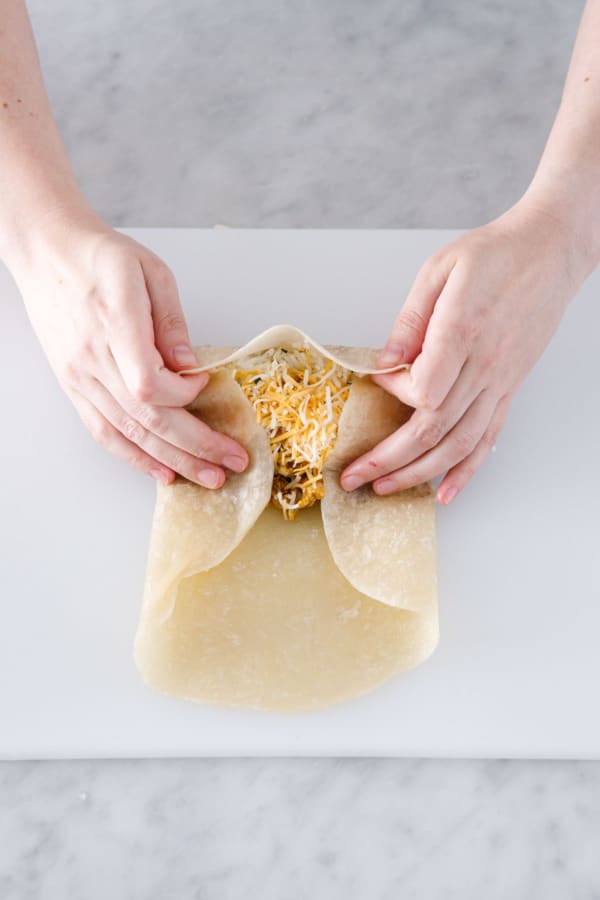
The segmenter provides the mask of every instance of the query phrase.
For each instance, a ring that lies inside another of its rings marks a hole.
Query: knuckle
[[[194,456],[216,462],[220,462],[230,451],[234,456],[236,452],[236,447],[230,448],[225,441],[219,440],[219,436],[207,428],[203,432],[195,437],[193,448]]]
[[[426,324],[425,317],[417,310],[409,307],[404,309],[400,312],[396,321],[396,330],[401,331],[408,332],[414,335],[421,336],[425,330]]]
[[[187,456],[184,452],[175,449],[170,455],[167,463],[170,468],[186,477],[190,478],[192,469]]]
[[[426,410],[435,410],[439,404],[434,394],[434,390],[428,377],[424,375],[413,381],[412,398],[415,404],[416,408]]]
[[[169,290],[175,285],[175,278],[173,273],[167,264],[160,258],[152,256],[148,266],[154,283],[157,288],[163,290]]]
[[[82,366],[89,362],[95,355],[95,348],[92,340],[86,338],[79,341],[73,357],[73,362],[75,365]]]
[[[471,348],[482,332],[482,319],[480,315],[472,315],[465,318],[460,335],[464,347]]]
[[[131,252],[131,248],[128,246],[122,249],[115,257],[115,264],[118,275],[123,279],[127,281],[134,279],[138,279],[140,275],[140,261],[136,254]]]
[[[170,333],[179,332],[185,330],[186,326],[184,319],[181,313],[177,312],[169,312],[157,318],[156,325],[163,333]]]
[[[223,452],[220,454],[216,453],[214,449],[203,443],[201,444],[195,443],[190,452],[195,457],[199,459],[203,459],[208,461],[215,462],[224,456]]]
[[[411,466],[409,470],[405,473],[393,473],[389,476],[385,476],[386,483],[390,478],[390,487],[385,491],[396,492],[405,491],[421,483],[426,480],[421,472],[421,468],[416,466]]]
[[[77,385],[81,380],[82,373],[90,369],[90,365],[95,357],[95,351],[91,341],[85,340],[79,344],[66,362],[62,366],[61,378],[67,383],[73,385]]]
[[[60,381],[66,385],[71,386],[76,386],[80,383],[81,375],[81,367],[73,360],[68,360],[63,367],[60,376]]]
[[[500,418],[500,425],[502,427],[508,415],[510,406],[517,388],[513,388],[506,393],[500,398],[497,409],[497,413]]]
[[[123,435],[134,444],[140,445],[144,440],[146,436],[146,431],[142,425],[139,422],[132,418],[126,418],[122,423],[120,429]]]
[[[479,377],[483,380],[487,378],[497,369],[500,358],[495,352],[488,352],[479,359]]]
[[[427,289],[435,287],[438,283],[439,279],[438,268],[440,261],[435,254],[425,261],[418,271],[416,277],[415,281],[418,285]]]
[[[427,272],[430,276],[438,273],[440,269],[444,270],[448,268],[452,255],[452,243],[439,248],[431,254],[424,264],[422,268],[427,270]]]
[[[94,283],[86,285],[82,287],[80,296],[85,306],[95,305],[100,305],[102,308],[106,303],[106,298],[103,292],[101,291],[98,283],[94,282]]]
[[[475,448],[477,446],[478,440],[475,434],[469,430],[459,430],[453,437],[453,442],[456,449],[461,454],[461,458],[468,456]]]
[[[125,320],[125,311],[120,299],[114,292],[103,298],[99,302],[97,308],[102,322],[110,337],[122,327]]]
[[[426,450],[438,445],[445,433],[444,423],[438,418],[429,418],[415,424],[414,429],[414,439],[418,446]]]
[[[188,451],[195,457],[215,462],[220,461],[227,453],[229,449],[226,441],[201,420],[197,420],[192,441]],[[236,448],[231,448],[234,453]]]
[[[124,312],[123,293],[123,285],[125,281],[120,268],[118,261],[115,265],[114,280],[101,286],[93,286],[87,293],[86,299],[98,312],[102,320],[107,326],[118,327],[122,321]]]
[[[124,459],[127,464],[132,467],[145,472],[149,470],[149,465],[144,455],[138,452],[131,452],[126,454]]]
[[[137,413],[137,417],[142,426],[145,430],[156,434],[161,428],[163,424],[163,413],[157,407],[150,405],[140,407]]]
[[[416,408],[427,410],[435,409],[436,405],[433,401],[432,395],[428,389],[418,386],[413,391],[413,398]]]
[[[150,402],[154,397],[156,389],[156,382],[155,377],[151,372],[145,371],[139,371],[133,379],[130,390],[134,398],[142,402]]]
[[[489,448],[494,447],[497,441],[501,431],[500,427],[490,427],[484,434],[482,438],[483,444]]]
[[[94,440],[99,444],[107,448],[111,443],[113,434],[113,430],[108,421],[102,417],[96,417],[87,424]]]

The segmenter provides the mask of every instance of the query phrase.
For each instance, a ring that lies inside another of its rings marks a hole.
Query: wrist
[[[585,191],[585,186],[579,185],[565,173],[561,176],[557,173],[538,172],[517,206],[542,219],[546,220],[556,233],[559,244],[563,247],[577,272],[581,272],[583,281],[600,263],[600,198],[595,189]]]
[[[111,231],[110,227],[89,207],[81,195],[57,201],[31,211],[21,210],[16,221],[1,224],[0,233],[0,258],[15,278],[21,272],[36,266],[39,260],[48,254],[53,255],[64,245],[68,233],[74,229],[97,233]]]

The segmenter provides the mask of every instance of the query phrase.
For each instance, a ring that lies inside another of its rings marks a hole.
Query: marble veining
[[[595,763],[479,761],[239,759],[223,760],[68,762],[5,764],[0,769],[0,896],[5,900],[49,900],[69,898],[136,900],[233,900],[255,896],[270,900],[315,898],[437,900],[526,898],[530,900],[590,900],[600,897],[600,868],[597,861],[597,837],[600,827],[600,770]]]
[[[437,0],[326,0],[251,0],[174,0],[168,4],[140,0],[93,2],[29,0],[51,99],[82,186],[95,206],[116,225],[339,227],[466,227],[479,224],[514,203],[531,177],[555,113],[582,3],[559,0],[442,3]]]
[[[80,182],[93,205],[115,225],[339,227],[475,226],[516,201],[532,174],[556,108],[582,3],[553,0],[478,2],[319,0],[173,0],[168,4],[152,1],[28,0],[50,95]],[[242,759],[223,760],[3,763],[0,767],[0,897],[4,900],[164,900],[207,900],[341,898],[589,900],[600,897],[597,838],[600,831],[600,764],[574,762]]]

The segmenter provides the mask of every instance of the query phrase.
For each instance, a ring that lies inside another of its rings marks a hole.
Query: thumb
[[[175,278],[168,266],[155,256],[142,261],[147,290],[150,299],[154,332],[155,344],[166,366],[173,371],[194,367],[198,365],[196,356],[192,348],[186,322],[181,305]]]
[[[435,266],[429,259],[418,273],[402,309],[396,318],[387,341],[376,363],[380,368],[412,363],[421,351],[430,317],[447,278],[447,273],[439,266]]]

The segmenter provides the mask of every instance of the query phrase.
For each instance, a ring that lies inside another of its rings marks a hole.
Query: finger
[[[448,395],[459,376],[468,356],[468,348],[462,328],[445,310],[457,308],[466,288],[464,277],[458,274],[456,267],[450,274],[440,294],[429,322],[422,349],[409,370],[389,375],[373,375],[373,381],[388,391],[393,386],[393,393],[409,406],[426,409],[437,409]]]
[[[199,459],[207,460],[217,465],[222,465],[238,473],[245,470],[249,461],[247,452],[243,446],[228,436],[214,430],[192,413],[184,409],[147,404],[133,398],[128,392],[117,370],[114,366],[104,376],[104,386],[115,399],[125,412],[149,432],[161,438],[169,444],[186,452]]]
[[[146,287],[141,265],[128,275],[127,283],[117,289],[122,292],[110,300],[105,313],[111,352],[129,392],[140,401],[169,406],[184,406],[191,402],[208,381],[207,373],[183,376],[167,369],[155,343],[150,300]]]
[[[506,420],[508,413],[510,401],[510,397],[505,397],[499,402],[488,428],[472,453],[447,472],[438,489],[437,496],[441,504],[448,505],[463,489],[483,463],[495,445]]]
[[[71,398],[80,417],[96,441],[106,448],[114,455],[136,469],[166,484],[171,483],[175,476],[174,472],[161,464],[138,446],[126,438],[82,395],[76,392],[70,392]]]
[[[373,488],[377,494],[385,495],[409,488],[428,481],[447,471],[471,454],[488,428],[496,406],[496,402],[487,391],[483,391],[458,423],[436,447],[413,462],[374,481]]]
[[[205,487],[213,489],[221,487],[225,479],[224,470],[207,460],[196,458],[182,449],[172,445],[150,431],[123,409],[109,391],[98,381],[94,379],[86,383],[85,388],[86,396],[105,418],[123,435],[153,458],[189,480]]]
[[[454,386],[448,397],[437,411],[415,410],[406,423],[369,451],[350,464],[342,474],[341,483],[345,489],[350,490],[407,465],[438,445],[448,433],[460,420],[482,391],[479,369],[472,364],[465,367],[464,373]]]
[[[175,371],[186,368],[193,368],[199,364],[192,348],[186,322],[180,302],[176,280],[170,269],[157,256],[149,255],[141,259],[142,269],[151,306],[151,311],[154,330],[155,345],[166,365]]]
[[[389,337],[378,359],[377,366],[382,368],[399,364],[412,362],[421,350],[432,311],[449,274],[448,266],[436,261],[435,257],[429,259],[420,269],[408,294],[402,309],[394,321]]]

